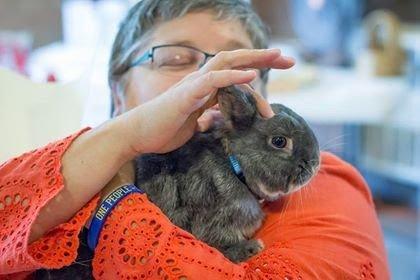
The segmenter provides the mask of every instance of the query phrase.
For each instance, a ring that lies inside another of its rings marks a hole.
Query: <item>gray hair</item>
[[[268,29],[258,16],[253,10],[251,5],[243,0],[141,0],[131,8],[121,25],[113,45],[112,52],[109,63],[108,81],[112,90],[121,83],[124,75],[129,69],[131,63],[135,57],[144,39],[148,37],[157,23],[168,21],[185,15],[192,12],[196,12],[208,10],[213,12],[218,20],[229,19],[237,19],[243,24],[253,44],[255,49],[267,48],[268,42]],[[267,78],[265,74],[262,78],[265,83]]]

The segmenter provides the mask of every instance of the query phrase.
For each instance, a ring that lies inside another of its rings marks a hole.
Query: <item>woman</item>
[[[114,44],[110,65],[109,78],[113,99],[113,119],[92,130],[85,129],[67,138],[4,163],[0,168],[0,219],[3,226],[0,230],[0,275],[7,279],[21,279],[39,269],[61,269],[72,264],[77,256],[79,244],[78,234],[84,226],[89,227],[89,221],[101,198],[124,185],[133,182],[132,159],[142,153],[164,153],[175,149],[187,141],[196,129],[206,130],[218,115],[213,111],[202,112],[214,104],[214,94],[218,88],[234,84],[252,83],[257,91],[265,93],[266,68],[286,69],[293,65],[293,61],[280,55],[279,50],[265,50],[267,44],[264,26],[248,4],[238,0],[143,0],[131,9],[121,27]],[[218,252],[172,224],[143,194],[131,193],[121,199],[105,221],[94,249],[93,276],[97,279],[359,279],[389,279],[382,236],[368,187],[354,168],[331,155],[323,153],[321,171],[306,189],[263,207],[268,218],[255,236],[264,242],[265,250],[245,263],[232,264]],[[264,99],[254,92],[262,116],[268,118],[274,114]],[[76,265],[86,265],[78,260]]]

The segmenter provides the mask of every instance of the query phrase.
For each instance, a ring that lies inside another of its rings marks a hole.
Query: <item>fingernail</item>
[[[276,53],[281,54],[281,50],[276,48],[270,48],[272,49],[267,49],[268,52],[272,53]]]
[[[295,59],[291,57],[286,56],[282,56],[282,58],[289,62],[293,64],[295,64]]]
[[[257,71],[253,69],[248,70],[244,71],[247,73],[252,73],[256,75],[257,75]]]
[[[197,123],[196,131],[201,132],[205,132],[205,128],[203,124],[201,123]]]
[[[253,77],[251,78],[255,78],[257,76],[257,72],[254,70],[244,70],[246,71],[241,71],[240,76],[241,74],[243,78],[248,78],[246,79]]]
[[[268,119],[269,119],[275,116],[275,113],[271,110],[266,112],[266,116],[264,116]]]
[[[200,132],[206,132],[204,131],[208,130],[209,126],[208,121],[201,120],[197,120],[197,124],[196,129],[197,130]]]

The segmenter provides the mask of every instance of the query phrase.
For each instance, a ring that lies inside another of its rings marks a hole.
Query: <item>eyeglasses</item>
[[[130,68],[145,64],[150,61],[151,61],[150,65],[153,69],[168,75],[184,76],[194,71],[196,71],[204,65],[208,60],[217,54],[211,54],[190,46],[171,44],[167,44],[163,45],[154,46],[130,64]],[[269,69],[262,69],[260,72],[260,78],[267,74]]]
[[[156,70],[166,73],[183,75],[197,70],[203,66],[209,59],[215,56],[215,54],[210,54],[193,47],[180,45],[168,44],[170,45],[161,45],[153,47],[131,63],[130,67],[133,67],[144,64],[151,60],[151,67]]]

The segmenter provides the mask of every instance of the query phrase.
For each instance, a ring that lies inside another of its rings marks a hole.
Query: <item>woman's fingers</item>
[[[217,122],[223,121],[223,116],[219,109],[219,103],[218,105],[213,106],[209,109],[205,110],[201,116],[197,120],[197,130],[201,132],[207,131],[211,127]],[[265,98],[258,93],[254,90],[247,84],[240,84],[242,85],[237,85],[252,94],[256,101],[257,108],[262,117],[266,118],[270,118],[275,115],[270,105]]]
[[[266,99],[258,93],[251,88],[251,93],[254,97],[256,100],[256,102],[257,108],[260,113],[262,117],[266,118],[270,118],[274,116],[275,114],[272,109],[270,105]]]
[[[285,69],[294,65],[293,59],[281,56],[280,50],[274,49],[253,50],[247,49],[232,51],[223,51],[218,54],[208,62],[198,71],[192,74],[184,80],[180,82],[179,90],[182,91],[184,103],[180,108],[180,113],[188,115],[197,110],[201,113],[210,106],[215,104],[213,99],[218,88],[225,87],[236,84],[246,84],[251,82],[257,75],[256,71],[251,70],[245,71],[232,69],[261,68],[280,68]],[[262,97],[256,96],[258,108],[261,110],[261,114],[265,117],[269,117],[273,115],[271,108]]]
[[[287,69],[294,65],[294,61],[292,58],[281,56],[280,50],[274,49],[264,49],[256,50],[244,49],[239,50],[231,51],[223,51],[219,53],[213,58],[208,61],[200,70],[201,73],[205,73],[212,70],[231,69],[258,68],[264,68]]]
[[[250,83],[257,75],[256,71],[252,70],[242,71],[244,70],[221,70],[219,71],[211,71],[198,77],[196,75],[192,76],[192,81],[183,83],[184,86],[179,87],[178,90],[181,91],[179,98],[184,101],[183,105],[180,109],[182,114],[188,115],[202,107],[202,111],[214,105],[215,103],[213,99],[217,89],[237,84],[243,84]],[[203,107],[204,103],[207,105]]]
[[[252,94],[256,101],[257,108],[260,113],[262,117],[266,118],[270,118],[274,116],[275,115],[270,105],[266,99],[261,95],[254,90],[253,88],[246,84],[241,85],[239,86],[244,88],[244,90],[245,90]]]
[[[221,112],[217,109],[212,108],[207,110],[197,119],[197,130],[201,132],[207,131],[208,129],[212,127],[215,123],[223,121],[223,116]]]

